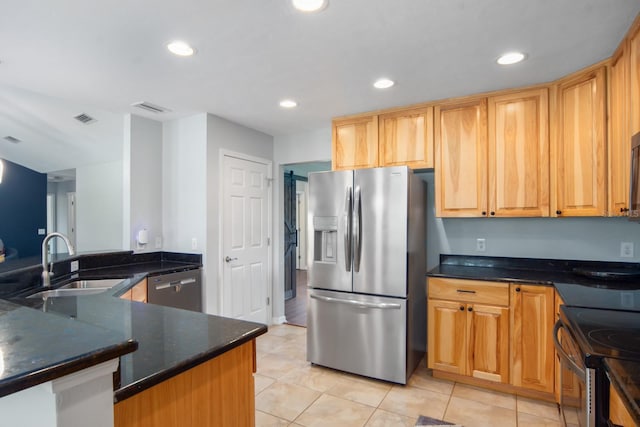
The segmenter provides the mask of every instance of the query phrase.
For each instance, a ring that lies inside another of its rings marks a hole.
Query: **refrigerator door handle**
[[[353,245],[354,254],[353,258],[354,270],[355,272],[359,272],[360,268],[361,256],[362,238],[361,234],[362,228],[362,221],[361,214],[362,216],[361,203],[361,191],[359,185],[355,189],[354,196],[353,231],[354,240]]]
[[[352,193],[352,189],[349,185],[346,192],[345,209],[345,219],[344,242],[345,264],[345,268],[347,272],[351,272],[352,250],[352,220],[353,214]]]
[[[310,297],[316,299],[327,302],[344,304],[361,308],[393,309],[400,309],[402,305],[394,303],[373,303],[355,300],[348,299],[344,299],[336,298],[313,294],[311,294]]]

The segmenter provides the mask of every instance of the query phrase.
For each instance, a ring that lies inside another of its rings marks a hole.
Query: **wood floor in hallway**
[[[285,301],[285,316],[287,320],[287,323],[300,326],[306,326],[307,322],[307,306],[308,302],[307,281],[307,270],[296,270],[296,297],[289,300]]]

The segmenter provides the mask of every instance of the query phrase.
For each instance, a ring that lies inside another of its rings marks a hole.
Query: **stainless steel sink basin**
[[[104,292],[110,289],[109,287],[96,287],[92,288],[74,288],[62,289],[64,288],[49,290],[41,291],[31,295],[26,298],[40,298],[45,299],[53,297],[66,297],[86,295],[96,294]]]
[[[40,298],[44,299],[54,297],[66,297],[86,295],[96,294],[104,292],[110,289],[114,286],[122,282],[125,279],[95,279],[93,280],[77,280],[55,289],[44,290],[28,296],[27,298]]]
[[[79,280],[72,282],[60,287],[59,289],[81,289],[104,288],[110,288],[122,282],[125,279],[96,279],[92,280]]]

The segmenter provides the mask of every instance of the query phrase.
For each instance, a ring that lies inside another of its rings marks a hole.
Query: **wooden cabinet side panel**
[[[466,370],[465,363],[467,352],[466,339],[466,316],[463,303],[448,301],[433,300],[429,299],[428,304],[428,368],[464,375]]]
[[[629,411],[624,404],[621,397],[617,391],[614,387],[610,385],[609,410],[609,417],[610,421],[616,425],[627,427],[632,427],[637,425],[634,420]]]
[[[131,289],[131,300],[140,302],[147,303],[147,287],[148,285],[147,278],[145,278]]]
[[[558,106],[556,151],[557,159],[557,186],[556,190],[557,206],[563,216],[603,216],[607,213],[606,188],[606,153],[605,68],[603,67],[584,75],[573,78],[559,85],[557,97]]]
[[[554,347],[555,377],[555,381],[554,394],[557,402],[560,403],[560,395],[561,393],[567,398],[574,401],[579,401],[580,395],[580,386],[576,375],[568,369],[562,369]],[[559,294],[556,291],[555,296],[555,322],[559,319],[560,306],[564,304],[564,302]],[[562,341],[562,336],[558,338]]]
[[[609,116],[608,163],[608,175],[609,216],[625,216],[629,205],[629,182],[631,141],[629,115],[630,104],[629,75],[629,59],[625,43],[622,48],[613,58],[609,70]]]
[[[379,116],[379,146],[380,166],[386,166],[405,165],[417,169],[434,167],[433,150],[433,106],[424,109],[388,114]]]
[[[511,318],[511,384],[513,385],[551,393],[554,391],[554,374],[555,370],[552,332],[554,320],[554,287],[518,285],[511,285],[512,289],[511,298],[512,303]]]
[[[538,89],[489,98],[489,158],[488,162],[489,180],[489,211],[492,216],[527,216],[535,217],[549,216],[549,98],[547,89]]]
[[[468,361],[470,375],[474,377],[497,382],[508,383],[509,379],[509,309],[505,307],[496,307],[474,304],[467,307],[468,322],[470,323],[470,328],[468,345],[470,349],[469,353],[470,357]]]
[[[374,167],[378,167],[378,116],[370,116],[370,117],[341,121],[334,121],[333,125],[332,140],[332,164],[333,170],[342,170]]]
[[[223,354],[114,405],[114,427],[209,427],[225,425],[250,426],[255,425],[255,413],[254,382],[252,373],[253,363],[253,343],[249,342]]]
[[[487,103],[486,98],[470,104],[446,106],[435,106],[435,169],[436,215],[440,217],[470,217],[486,215],[487,207]]]

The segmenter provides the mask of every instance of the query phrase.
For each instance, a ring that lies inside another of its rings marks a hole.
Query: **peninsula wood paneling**
[[[333,121],[332,150],[332,170],[343,170],[376,167],[378,166],[378,116],[374,115]]]
[[[255,356],[253,342],[248,342],[219,356],[171,378],[114,405],[114,427],[203,427],[226,426],[255,426],[255,407],[253,369]]]
[[[484,98],[462,104],[439,105],[435,107],[435,172],[436,216],[441,217],[471,217],[484,216],[487,212],[487,100]]]
[[[489,156],[488,160],[489,182],[489,208],[490,216],[544,217],[549,215],[549,135],[548,90],[544,88],[520,92],[489,98]]]

